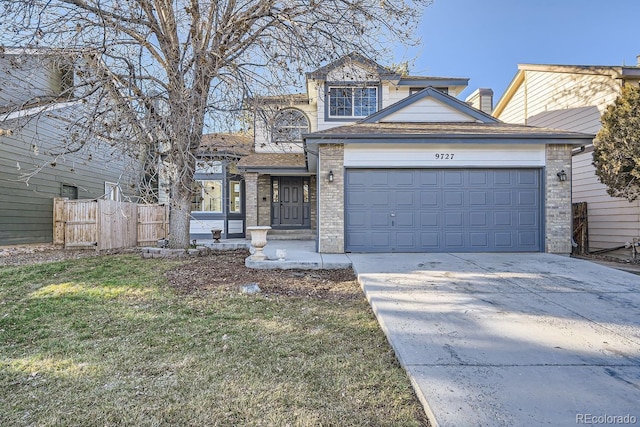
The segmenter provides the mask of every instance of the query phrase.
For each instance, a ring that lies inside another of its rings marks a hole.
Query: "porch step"
[[[315,240],[316,236],[316,231],[307,229],[301,230],[287,230],[273,229],[268,232],[267,236],[267,240]]]

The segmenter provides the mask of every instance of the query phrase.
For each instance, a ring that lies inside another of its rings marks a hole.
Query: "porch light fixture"
[[[330,170],[328,176],[328,180],[329,182],[333,182],[334,180],[334,175],[332,170]]]
[[[559,181],[563,182],[566,181],[567,177],[566,171],[562,170],[561,171],[557,173],[557,178],[558,176]]]

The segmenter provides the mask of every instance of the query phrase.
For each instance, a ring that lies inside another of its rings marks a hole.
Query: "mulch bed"
[[[358,284],[354,273],[351,269],[319,270],[284,270],[252,269],[245,267],[244,261],[249,255],[248,250],[232,250],[228,251],[217,251],[208,256],[195,258],[184,264],[166,273],[169,284],[180,291],[187,294],[217,290],[240,291],[241,287],[253,283],[257,284],[265,295],[279,295],[314,298],[319,299],[346,299],[350,300],[363,298],[362,292]]]

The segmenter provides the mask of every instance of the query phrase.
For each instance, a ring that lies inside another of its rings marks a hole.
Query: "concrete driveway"
[[[640,424],[640,276],[572,258],[540,253],[534,254],[349,254],[364,291],[382,327],[412,382],[434,426],[535,426],[539,425],[572,426],[583,424],[614,425],[623,423]]]

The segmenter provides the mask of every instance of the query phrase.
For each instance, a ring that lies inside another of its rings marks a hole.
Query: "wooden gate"
[[[168,237],[169,217],[169,209],[168,205],[137,205],[137,246],[156,246],[158,239],[162,239]]]
[[[139,244],[156,244],[158,239],[166,237],[166,231],[168,227],[168,208],[163,205],[140,205],[133,203],[99,199],[81,200],[54,199],[54,244],[70,248],[93,248],[100,250],[133,247]],[[143,223],[138,223],[141,218]]]
[[[577,245],[574,249],[572,253],[584,255],[589,253],[588,230],[587,202],[572,203],[573,231],[573,239]]]

